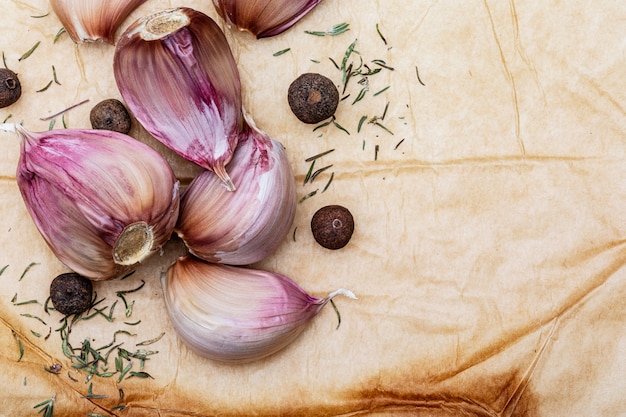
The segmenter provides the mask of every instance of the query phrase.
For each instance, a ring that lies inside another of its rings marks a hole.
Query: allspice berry
[[[128,111],[122,102],[116,99],[107,99],[100,102],[93,107],[90,113],[90,120],[93,129],[109,130],[126,134],[130,132],[131,126],[131,118]]]
[[[339,101],[339,93],[335,85],[329,78],[317,73],[304,73],[292,82],[288,90],[288,100],[290,108],[296,117],[304,123],[313,124],[318,123],[333,116],[337,108]]]
[[[316,241],[325,248],[334,250],[342,248],[347,245],[354,231],[354,220],[352,215],[348,209],[339,205],[331,205],[320,208],[313,216],[311,222],[311,230]]]
[[[21,86],[20,82],[16,73],[6,68],[0,68],[0,108],[7,107],[16,102],[21,96]]]
[[[56,310],[65,315],[69,315],[78,314],[88,310],[91,305],[93,288],[92,282],[88,279],[76,273],[72,272],[62,274],[56,277],[52,282],[50,288],[50,298],[53,305]]]

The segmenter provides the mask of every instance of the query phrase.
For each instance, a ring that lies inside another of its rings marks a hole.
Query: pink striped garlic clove
[[[181,7],[157,12],[139,19],[126,30],[117,44],[114,59],[114,74],[119,89],[127,105],[135,117],[152,136],[185,158],[215,173],[231,192],[235,189],[225,167],[231,159],[243,126],[243,117],[240,79],[236,63],[223,32],[210,17],[193,9]]]
[[[213,3],[220,16],[227,21],[229,25],[234,26],[240,30],[247,31],[259,38],[269,37],[277,35],[287,30],[302,18],[322,1],[320,0],[286,0],[281,1],[277,0],[213,0]]]
[[[51,0],[52,8],[70,37],[75,43],[90,42],[102,40],[113,45],[116,31],[129,14],[147,0]]]
[[[321,299],[308,294],[294,281],[283,275],[266,271],[208,263],[188,256],[176,261],[162,277],[166,305],[171,322],[181,340],[192,350],[204,357],[225,363],[246,363],[264,358],[282,350],[295,340],[308,324],[333,297],[340,294],[355,299],[354,293],[342,288]]]
[[[203,171],[191,183],[181,197],[181,209],[176,231],[194,255],[207,261],[235,265],[245,265],[255,263],[272,254],[285,239],[293,222],[297,205],[294,174],[282,144],[272,139],[251,123],[244,131],[229,165],[229,173],[238,191],[233,193],[226,190],[217,176],[212,171]]]
[[[61,129],[38,133],[28,131],[20,125],[0,125],[0,129],[16,132],[21,140],[21,152],[16,175],[16,180],[27,209],[39,231],[57,258],[73,271],[93,280],[104,280],[120,277],[134,270],[140,263],[161,250],[172,234],[179,211],[179,184],[166,160],[150,147],[124,134],[103,130]]]

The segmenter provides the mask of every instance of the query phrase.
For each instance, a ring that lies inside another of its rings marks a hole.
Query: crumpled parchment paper
[[[14,134],[0,133],[0,379],[0,416],[35,415],[39,403],[54,397],[54,415],[109,415],[132,416],[240,415],[601,416],[626,416],[625,390],[626,358],[626,221],[626,90],[623,86],[626,8],[621,2],[549,1],[381,1],[325,0],[292,29],[274,38],[260,40],[225,27],[209,1],[147,1],[128,18],[118,34],[135,18],[162,8],[187,5],[211,15],[224,29],[240,67],[245,106],[258,126],[285,145],[297,177],[299,198],[318,191],[298,205],[293,231],[276,254],[256,266],[289,275],[311,294],[323,296],[342,286],[356,292],[359,300],[336,299],[342,322],[327,306],[293,345],[266,360],[242,366],[223,365],[196,356],[179,341],[166,316],[159,275],[185,249],[174,237],[164,252],[127,279],[94,284],[103,314],[74,323],[68,339],[77,356],[86,339],[94,349],[114,343],[101,378],[75,369],[63,351],[61,314],[44,309],[51,279],[67,269],[54,258],[28,216],[14,180],[20,145]],[[0,45],[8,67],[19,73],[24,94],[17,104],[0,110],[0,121],[22,122],[29,130],[48,130],[51,122],[40,120],[87,98],[91,101],[57,118],[53,127],[89,127],[89,109],[103,98],[120,98],[111,69],[114,47],[102,43],[74,45],[66,35],[52,41],[61,26],[46,0],[10,1],[3,5]],[[336,114],[336,123],[317,129],[299,122],[289,110],[285,94],[291,81],[304,72],[320,72],[342,86],[341,72],[335,67],[354,40],[356,53],[349,60],[383,70],[366,81],[350,80]],[[315,244],[308,226],[314,211],[327,204],[341,204],[352,210],[357,228],[349,245],[340,251],[328,251]],[[131,134],[163,151],[185,185],[199,170],[165,150],[136,123]],[[142,374],[121,378],[115,364],[117,345],[128,353],[143,352],[148,360],[124,359],[122,365]],[[315,166],[333,165],[311,183],[302,184],[310,165],[304,159],[332,148]],[[304,30],[324,30],[345,21],[351,30],[338,36],[313,37]],[[17,59],[39,40],[41,44],[28,59]],[[54,66],[59,83],[36,93],[52,79]],[[366,96],[353,103],[366,85]]]

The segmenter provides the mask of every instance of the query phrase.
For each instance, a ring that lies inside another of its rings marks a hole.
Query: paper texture
[[[60,340],[61,314],[43,310],[52,278],[68,270],[54,258],[29,218],[14,180],[20,145],[14,134],[0,133],[0,270],[0,416],[35,415],[34,405],[54,396],[54,415],[187,416],[289,415],[550,416],[623,416],[626,366],[626,221],[626,91],[623,87],[626,8],[621,2],[451,1],[324,1],[294,27],[280,36],[261,40],[226,28],[209,1],[147,1],[126,20],[119,33],[134,19],[159,9],[186,5],[207,13],[223,26],[240,68],[245,107],[260,128],[285,145],[297,177],[299,199],[317,189],[317,194],[299,203],[292,232],[276,254],[256,266],[288,275],[312,295],[323,296],[340,287],[351,289],[360,299],[336,298],[342,321],[338,330],[335,311],[328,305],[292,345],[268,359],[242,366],[225,365],[197,357],[180,342],[168,321],[159,280],[160,272],[185,250],[174,238],[161,258],[154,258],[128,279],[94,284],[105,316],[117,300],[111,323],[101,316],[75,323],[68,340],[78,350],[87,338],[95,349],[114,341],[129,352],[154,350],[142,369],[153,378],[92,377],[73,369]],[[19,74],[24,94],[17,104],[0,110],[0,117],[37,131],[49,129],[51,122],[39,120],[87,98],[90,102],[56,118],[55,127],[89,127],[89,109],[103,98],[119,98],[111,67],[114,47],[102,43],[74,45],[66,34],[52,42],[61,26],[46,0],[10,1],[3,5],[0,46],[8,66]],[[336,123],[319,129],[300,123],[288,108],[286,93],[290,82],[303,72],[320,72],[342,86],[341,72],[335,66],[355,39],[354,66],[362,62],[382,71],[369,77],[366,96],[352,104],[365,84],[351,79],[336,114]],[[353,212],[357,229],[349,245],[338,251],[325,250],[314,242],[308,225],[314,212],[325,204],[342,204]],[[332,148],[315,166],[333,165],[312,183],[302,184],[310,165],[304,159]],[[184,185],[199,170],[166,152]],[[345,21],[351,30],[338,36],[314,37],[304,30],[323,30]],[[131,134],[165,152],[135,121]],[[144,280],[146,286],[124,296],[133,309],[130,317],[118,292],[137,289]],[[39,40],[42,44],[25,60],[17,59]],[[60,85],[53,83],[46,91],[36,92],[53,79],[53,65]],[[115,349],[108,359],[108,371],[115,372]],[[139,373],[140,360],[123,361]],[[58,375],[45,371],[57,363],[63,367]],[[157,342],[136,346],[164,334]]]

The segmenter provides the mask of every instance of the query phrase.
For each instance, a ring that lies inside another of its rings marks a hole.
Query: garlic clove
[[[335,296],[341,294],[355,299],[354,293],[342,288],[321,299],[308,294],[292,280],[281,274],[246,268],[208,263],[188,256],[176,261],[162,276],[166,305],[171,322],[181,340],[190,348],[201,356],[226,363],[243,363],[261,359],[280,351],[296,339],[313,317]]]
[[[52,8],[70,37],[75,43],[90,42],[100,40],[113,44],[116,31],[126,17],[147,0],[51,0]]]
[[[236,265],[246,265],[260,261],[274,252],[285,239],[293,222],[296,209],[296,187],[293,171],[282,144],[272,139],[253,124],[250,118],[244,133],[241,137],[229,166],[230,175],[237,189],[235,193],[227,191],[215,174],[205,170],[196,177],[182,195],[180,213],[176,231],[192,254],[207,261]]]
[[[210,17],[193,9],[181,7],[157,12],[139,19],[126,30],[118,42],[114,58],[114,74],[119,89],[127,105],[136,118],[152,136],[185,158],[215,173],[230,191],[235,189],[225,167],[231,159],[243,126],[241,88],[238,68],[227,41],[222,31]]]
[[[124,134],[103,130],[60,129],[39,133],[29,132],[20,125],[6,124],[0,129],[15,131],[21,139],[21,152],[16,175],[17,182],[28,211],[44,239],[58,259],[75,272],[93,280],[103,280],[119,277],[135,269],[137,265],[161,249],[171,236],[179,210],[179,185],[170,166],[161,155],[148,146]]]
[[[214,0],[213,3],[220,16],[230,24],[241,30],[247,31],[259,38],[269,37],[277,35],[288,29],[307,14],[311,10],[321,2],[321,0],[289,0],[285,1],[271,0],[259,0],[255,1],[243,0]]]

